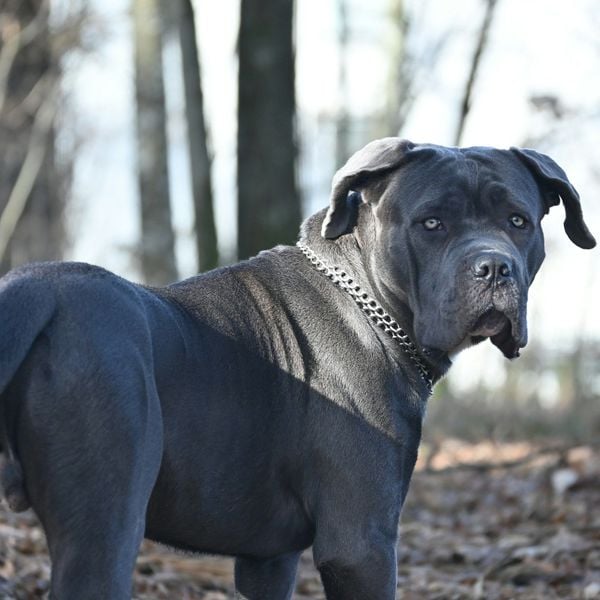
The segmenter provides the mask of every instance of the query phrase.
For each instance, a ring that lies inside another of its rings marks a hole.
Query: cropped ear
[[[568,179],[563,169],[548,156],[533,150],[513,147],[509,149],[524,163],[534,176],[542,192],[546,206],[546,212],[553,206],[558,205],[561,198],[564,205],[566,216],[564,223],[564,228],[571,241],[578,246],[585,249],[591,249],[596,245],[596,241],[588,229],[584,221],[578,193]]]
[[[322,236],[328,239],[334,239],[350,231],[356,219],[359,196],[350,192],[355,192],[368,176],[378,173],[392,170],[400,165],[410,150],[416,146],[412,142],[395,137],[389,137],[373,141],[354,154],[341,169],[337,171],[333,179],[330,205],[322,225]]]

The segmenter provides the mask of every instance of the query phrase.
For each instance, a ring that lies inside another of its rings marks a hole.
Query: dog
[[[576,245],[590,249],[596,244],[583,219],[578,194],[561,168],[547,156],[529,149],[450,148],[385,137],[360,149],[334,177],[330,206],[304,221],[298,247],[278,246],[246,261],[161,288],[138,286],[98,267],[77,263],[41,263],[15,269],[0,281],[0,380],[3,446],[7,457],[1,475],[6,500],[13,510],[34,509],[46,533],[52,565],[51,598],[65,600],[130,598],[133,569],[144,536],[182,550],[235,556],[235,585],[239,598],[279,600],[291,598],[299,555],[311,545],[328,599],[392,600],[396,590],[396,547],[399,518],[417,455],[422,421],[431,388],[447,371],[455,352],[488,338],[507,358],[515,358],[527,342],[526,308],[528,289],[545,256],[540,220],[561,199],[566,213],[565,232]]]

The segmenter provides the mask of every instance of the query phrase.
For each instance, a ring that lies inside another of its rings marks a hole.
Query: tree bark
[[[135,39],[135,70],[138,178],[141,212],[141,264],[143,277],[147,283],[161,285],[177,279],[174,232],[172,227],[169,194],[168,159],[166,125],[166,114],[162,64],[162,17],[160,9],[160,0],[133,0],[133,12]]]
[[[217,237],[214,218],[211,173],[211,159],[208,147],[207,132],[204,115],[201,73],[193,10],[191,0],[179,0],[178,28],[182,59],[191,176],[195,218],[195,228],[198,268],[200,272],[216,267],[218,263]]]
[[[293,35],[294,0],[242,0],[239,43],[238,150],[238,255],[242,259],[279,243],[293,243],[297,237],[301,214],[300,199],[296,181],[295,78]]]

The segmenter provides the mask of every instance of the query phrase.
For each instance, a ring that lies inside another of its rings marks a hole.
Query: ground
[[[474,445],[447,439],[434,450],[425,447],[403,511],[398,550],[399,580],[397,598],[405,600],[520,599],[600,599],[600,450],[589,446],[570,447],[552,442],[536,445],[520,443],[498,444],[483,441]],[[135,573],[134,599],[227,600],[232,598],[232,562],[227,559],[177,554],[150,542],[144,542]],[[0,598],[25,600],[45,596],[48,588],[49,566],[43,534],[31,510],[15,516],[3,506],[0,510]],[[297,580],[297,600],[325,598],[308,551],[303,557]]]

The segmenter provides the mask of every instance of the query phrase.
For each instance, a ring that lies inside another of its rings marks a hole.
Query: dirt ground
[[[465,443],[448,439],[432,452],[425,447],[412,483],[401,521],[398,566],[399,577],[397,598],[406,600],[437,599],[600,599],[600,450],[586,446],[570,448],[550,443],[539,446],[524,444]],[[161,599],[183,599],[226,600],[232,598],[232,560],[212,557],[196,557],[177,553],[145,541],[136,567],[133,597],[140,600]],[[0,507],[0,599],[42,598],[47,594],[50,569],[44,536],[32,511],[16,515]],[[308,551],[303,557],[297,579],[296,599],[303,600],[325,598]]]

